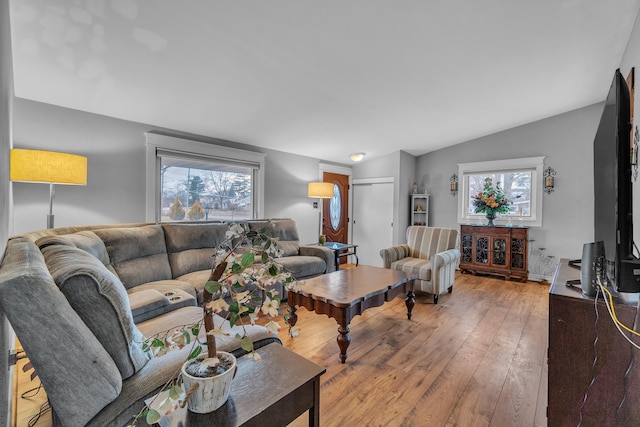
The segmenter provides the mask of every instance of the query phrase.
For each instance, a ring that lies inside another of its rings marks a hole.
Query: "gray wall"
[[[530,246],[534,249],[545,248],[543,255],[559,258],[580,258],[583,244],[592,241],[594,232],[593,213],[593,140],[604,104],[597,104],[542,120],[426,154],[417,158],[417,172],[418,182],[423,184],[431,195],[430,223],[434,226],[457,227],[457,198],[450,195],[449,178],[456,171],[459,163],[541,156],[545,156],[545,167],[550,166],[557,172],[555,192],[543,195],[543,227],[530,229],[530,238],[534,240]]]
[[[20,148],[57,150],[88,156],[88,183],[87,187],[71,186],[57,186],[54,204],[55,227],[86,224],[145,222],[145,141],[144,132],[155,129],[202,141],[265,153],[265,217],[290,217],[296,220],[302,243],[316,242],[319,225],[318,210],[312,208],[312,200],[306,197],[307,182],[317,180],[319,165],[318,159],[290,154],[202,136],[193,135],[64,108],[42,103],[16,98],[15,103],[14,125],[15,147]],[[15,182],[13,186],[15,221],[13,234],[45,228],[48,208],[48,185]]]
[[[12,64],[10,36],[9,11],[9,0],[0,0],[0,202],[0,262],[2,261],[10,228],[10,219],[12,203],[9,175],[9,153],[11,146],[12,107],[13,93]],[[0,425],[10,425],[11,409],[12,368],[8,364],[7,356],[9,351],[13,346],[13,335],[4,315],[0,310]]]

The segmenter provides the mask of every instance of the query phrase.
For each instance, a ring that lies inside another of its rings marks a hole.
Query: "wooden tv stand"
[[[594,298],[582,297],[581,287],[566,287],[566,281],[580,279],[580,270],[569,267],[567,259],[561,259],[552,282],[549,294],[548,400],[547,414],[549,426],[575,426],[579,424],[581,407],[587,392],[587,398],[582,409],[582,426],[640,426],[640,351],[635,349],[635,367],[625,379],[625,373],[632,358],[632,347],[617,330],[601,297],[596,304]],[[614,301],[615,311],[619,320],[629,327],[633,327],[636,314],[636,306]],[[598,338],[596,345],[598,359],[592,371],[595,356],[594,345],[597,331]],[[618,413],[618,407],[625,396],[625,380],[627,390],[624,404]],[[599,316],[596,329],[596,305]]]

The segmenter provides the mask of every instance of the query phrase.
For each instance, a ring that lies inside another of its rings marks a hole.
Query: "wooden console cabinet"
[[[485,273],[504,276],[509,281],[513,276],[524,282],[528,280],[528,227],[491,226],[473,225],[461,225],[461,237],[460,248],[461,252],[460,271],[474,273]]]
[[[640,350],[634,350],[617,329],[601,297],[596,305],[595,299],[582,296],[581,287],[567,287],[567,280],[580,280],[580,270],[569,267],[567,259],[561,259],[549,291],[548,401],[547,411],[548,427],[578,426],[582,414],[582,426],[640,426]],[[615,312],[619,320],[628,327],[633,328],[637,306],[615,301]]]

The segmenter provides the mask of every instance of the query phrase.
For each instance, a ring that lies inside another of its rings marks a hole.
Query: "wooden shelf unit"
[[[410,213],[411,211],[410,225],[424,226],[428,226],[429,222],[428,218],[429,204],[429,194],[411,194],[410,201]]]
[[[528,227],[522,227],[467,225],[461,225],[460,242],[461,257],[460,268],[461,272],[469,272],[473,274],[484,273],[504,276],[509,281],[513,276],[524,282],[528,280]]]

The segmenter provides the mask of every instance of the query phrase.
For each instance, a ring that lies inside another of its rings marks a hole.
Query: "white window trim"
[[[210,157],[259,164],[259,168],[255,172],[255,179],[253,195],[253,218],[262,218],[264,211],[265,154],[206,143],[150,132],[145,132],[146,142],[146,205],[145,214],[147,222],[160,222],[158,207],[158,201],[160,197],[160,159],[157,155],[158,148],[163,149],[177,151]]]
[[[468,176],[472,174],[479,174],[483,172],[505,171],[523,169],[532,169],[531,193],[533,198],[532,203],[533,207],[530,218],[526,218],[521,221],[522,225],[532,227],[542,227],[543,189],[541,183],[543,172],[545,156],[536,157],[468,163],[458,164],[458,175],[460,182],[460,190],[458,193],[458,223],[462,224],[467,223],[471,223],[475,220],[467,214],[465,202],[469,198],[468,189]],[[508,220],[499,216],[495,222],[498,224],[504,224]]]

